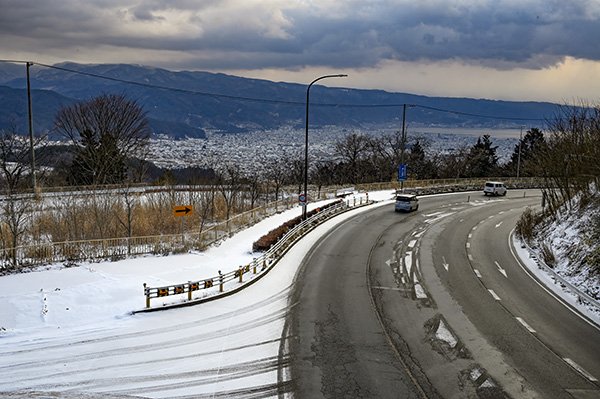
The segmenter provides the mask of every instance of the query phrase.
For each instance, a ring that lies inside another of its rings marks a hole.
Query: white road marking
[[[499,214],[500,215],[504,214],[504,211],[500,211]]]
[[[521,324],[530,332],[532,333],[536,333],[536,330],[535,330],[529,325],[528,324],[525,320],[520,317],[516,317],[516,318],[519,322]]]
[[[597,382],[598,380],[584,369],[571,359],[569,358],[563,358],[563,360],[569,364],[572,367],[588,379],[593,382]]]
[[[473,269],[475,274],[476,274],[477,277],[481,279],[482,277],[482,276],[478,269]]]
[[[496,228],[500,227],[503,223],[503,221],[499,222],[499,223],[495,225],[495,229]]]
[[[468,257],[470,261],[473,261],[473,258],[471,254],[469,252]]]
[[[471,243],[469,242],[466,243],[466,248],[470,248],[471,247]]]
[[[488,289],[489,292],[496,301],[500,301],[501,299],[492,289]]]
[[[444,256],[442,257],[443,263],[442,262],[443,266],[447,272],[449,269],[449,265],[446,261],[446,260]]]
[[[414,236],[418,238],[422,236],[425,232],[425,230],[424,230],[414,235]]]
[[[464,219],[460,219],[459,222],[460,223],[464,222]]]
[[[413,248],[416,245],[417,241],[418,240],[411,240],[408,245],[409,248]]]
[[[474,226],[472,229],[472,231],[475,231],[477,228],[477,226]]]
[[[473,238],[472,237],[472,233],[469,233],[468,238],[469,239]]]
[[[497,267],[499,271],[499,272],[503,274],[505,278],[507,278],[507,274],[505,268],[504,270],[496,260],[495,262],[494,262]]]

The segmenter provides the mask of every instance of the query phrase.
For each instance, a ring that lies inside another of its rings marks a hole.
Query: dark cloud
[[[326,66],[350,68],[373,66],[384,60],[419,61],[458,60],[465,63],[479,64],[502,69],[515,67],[540,68],[552,65],[567,56],[600,61],[600,46],[596,43],[600,33],[600,5],[596,0],[478,1],[364,1],[331,2],[331,7],[327,7],[327,1],[320,2],[320,8],[309,8],[291,1],[285,3],[276,0],[256,2],[256,7],[246,0],[233,1],[151,0],[138,1],[112,0],[85,2],[73,0],[0,0],[0,34],[3,52],[47,55],[52,52],[84,51],[92,55],[97,48],[121,50],[134,54],[136,50],[181,52],[189,65],[196,58],[202,67],[215,69],[298,68],[305,66]]]

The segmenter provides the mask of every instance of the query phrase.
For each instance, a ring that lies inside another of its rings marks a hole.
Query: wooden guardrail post
[[[220,270],[218,271],[219,275],[220,283],[219,291],[222,292],[223,292],[223,276]]]
[[[239,282],[242,283],[243,281],[243,270],[242,266],[239,266],[238,270]]]
[[[192,285],[191,281],[188,281],[188,301],[191,301],[192,299]]]
[[[149,291],[146,283],[143,283],[144,291],[146,298],[146,308],[150,308],[150,300]]]

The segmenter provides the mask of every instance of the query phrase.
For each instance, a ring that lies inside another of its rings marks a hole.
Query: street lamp
[[[309,117],[309,95],[311,86],[318,81],[324,79],[328,78],[341,77],[346,77],[349,75],[343,74],[335,74],[331,75],[327,75],[321,76],[317,78],[310,83],[307,88],[306,97],[306,114],[305,137],[305,151],[304,174],[304,201],[302,201],[303,210],[302,215],[302,219],[306,221],[307,215],[308,193],[307,194],[308,176],[308,139]]]

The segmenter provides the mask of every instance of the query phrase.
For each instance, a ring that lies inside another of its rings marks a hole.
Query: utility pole
[[[404,163],[404,157],[406,142],[405,120],[406,118],[406,109],[407,103],[403,104],[402,124],[401,141],[401,165],[405,164]],[[402,193],[404,190],[404,180],[400,179],[400,186]]]
[[[32,103],[31,96],[30,73],[30,66],[33,64],[30,62],[26,62],[26,78],[27,86],[28,108],[28,124],[30,143],[31,164],[32,186],[34,194],[36,193],[37,186],[35,168],[35,153],[34,149],[33,128]]]
[[[517,172],[516,176],[517,180],[519,180],[520,174],[521,153],[522,143],[522,129],[523,131],[522,125],[520,131],[520,136],[518,153]]]

